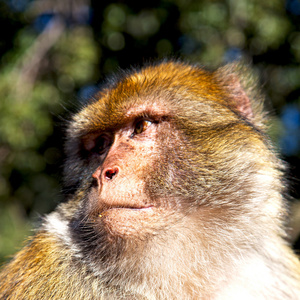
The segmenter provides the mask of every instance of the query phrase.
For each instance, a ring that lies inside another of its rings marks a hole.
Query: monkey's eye
[[[134,133],[135,134],[139,134],[145,131],[152,123],[151,121],[145,120],[141,120],[139,121],[135,124]]]
[[[94,144],[91,150],[91,152],[99,154],[103,154],[106,150],[111,144],[111,142],[110,138],[104,135],[101,135],[94,140]]]

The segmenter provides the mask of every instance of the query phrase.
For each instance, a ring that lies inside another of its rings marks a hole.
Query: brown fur
[[[65,171],[65,186],[71,191],[67,201],[45,218],[43,225],[29,244],[0,273],[0,299],[244,299],[300,299],[300,263],[285,241],[284,224],[286,212],[283,196],[283,168],[264,132],[264,116],[261,97],[251,82],[250,75],[242,66],[230,65],[211,72],[198,67],[176,62],[164,62],[129,72],[110,82],[75,116],[69,127],[66,148],[68,155]],[[150,121],[142,132],[136,133],[137,122]]]

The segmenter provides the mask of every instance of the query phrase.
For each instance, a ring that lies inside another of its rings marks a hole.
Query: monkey
[[[43,299],[109,299],[186,299],[224,300],[229,299],[300,299],[300,263],[287,241],[286,226],[287,213],[285,167],[266,132],[268,118],[263,106],[264,98],[248,68],[238,63],[232,63],[213,70],[197,65],[175,60],[165,60],[121,72],[107,81],[99,91],[75,114],[67,125],[65,150],[67,156],[63,173],[66,198],[53,212],[45,216],[40,227],[28,243],[0,272],[0,299],[34,300]]]

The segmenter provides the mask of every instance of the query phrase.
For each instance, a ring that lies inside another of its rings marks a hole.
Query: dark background
[[[290,190],[294,200],[290,200],[293,220],[290,224],[291,239],[296,249],[299,249],[300,215],[299,203],[300,137],[300,0],[281,1],[233,0],[160,0],[129,1],[67,0],[0,0],[0,201],[0,262],[5,260],[21,246],[25,236],[29,234],[41,215],[52,210],[60,200],[61,165],[63,160],[64,125],[69,118],[71,112],[82,106],[104,77],[120,69],[165,57],[184,59],[212,67],[241,58],[251,63],[267,99],[267,107],[272,112],[269,133],[285,160],[290,163],[288,174],[291,184]]]

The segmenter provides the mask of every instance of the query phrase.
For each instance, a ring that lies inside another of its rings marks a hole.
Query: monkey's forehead
[[[107,85],[93,97],[92,101],[74,117],[71,127],[73,134],[78,131],[78,135],[85,134],[91,131],[104,131],[121,127],[132,119],[140,117],[148,117],[152,118],[167,117],[189,121],[193,119],[197,122],[207,120],[211,124],[226,121],[230,122],[240,117],[252,118],[252,107],[247,92],[240,83],[238,75],[233,73],[229,68],[221,68],[214,71],[208,71],[202,68],[184,63],[171,61],[166,61],[154,65],[150,65],[140,69],[125,73],[120,77]]]

